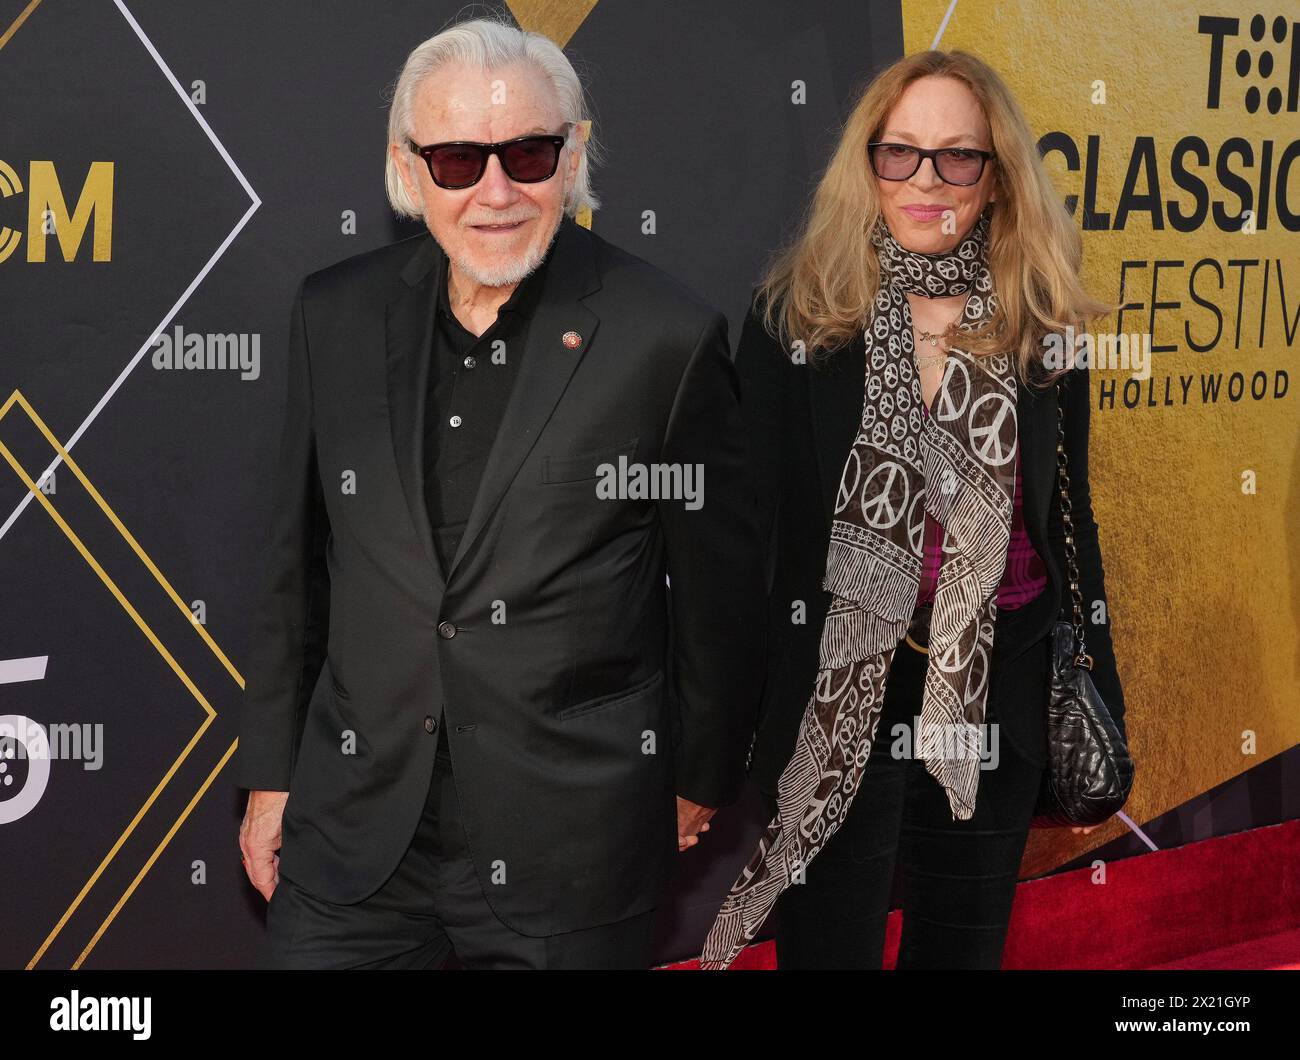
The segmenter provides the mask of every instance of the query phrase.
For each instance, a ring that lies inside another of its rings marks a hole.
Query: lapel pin
[[[562,341],[565,346],[570,349],[575,349],[581,345],[582,341],[581,335],[575,331],[566,331],[562,337]]]

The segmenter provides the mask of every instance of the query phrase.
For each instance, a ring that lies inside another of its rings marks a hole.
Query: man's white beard
[[[466,258],[453,259],[457,269],[465,276],[477,284],[488,287],[499,287],[517,284],[533,272],[545,258],[556,236],[564,215],[561,212],[545,242],[537,250],[530,250],[519,260],[506,263],[493,269],[481,269]]]

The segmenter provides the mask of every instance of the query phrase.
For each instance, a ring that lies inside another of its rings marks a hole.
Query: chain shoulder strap
[[[1075,665],[1091,670],[1093,665],[1092,657],[1086,653],[1083,606],[1076,550],[1073,534],[1072,507],[1069,492],[1070,483],[1065,445],[1064,416],[1064,378],[1057,382],[1058,437],[1057,442],[1057,477],[1060,494],[1060,505],[1065,537],[1065,550],[1067,565],[1067,574],[1072,601],[1072,624],[1074,635]]]

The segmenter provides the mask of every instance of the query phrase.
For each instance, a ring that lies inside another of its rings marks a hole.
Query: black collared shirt
[[[549,249],[545,260],[521,282],[498,310],[495,322],[478,338],[462,325],[451,310],[447,285],[448,263],[443,251],[441,274],[428,385],[424,441],[425,499],[437,551],[446,576],[461,540],[494,441],[522,361],[529,323],[536,307],[550,254]]]

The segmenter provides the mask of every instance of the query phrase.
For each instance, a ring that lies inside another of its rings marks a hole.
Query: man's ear
[[[390,144],[390,154],[399,177],[411,198],[417,203],[421,201],[421,193],[418,185],[412,183],[409,160],[407,156],[407,151],[399,144]]]
[[[577,166],[582,160],[582,154],[586,149],[586,135],[579,126],[573,140],[572,149],[569,153],[568,165],[569,169],[569,184],[577,180]]]
[[[585,150],[585,144],[588,133],[589,123],[583,122],[578,125],[574,132],[568,166],[569,183],[571,184],[576,178],[582,154]]]

